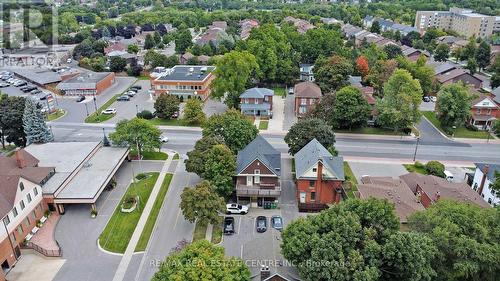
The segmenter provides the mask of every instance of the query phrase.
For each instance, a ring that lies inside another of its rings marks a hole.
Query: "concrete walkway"
[[[208,224],[207,227],[206,231],[205,238],[207,241],[211,242],[212,238],[213,226],[212,224]]]
[[[142,233],[144,227],[155,202],[157,196],[161,188],[164,179],[168,172],[171,163],[175,153],[171,152],[166,152],[169,156],[165,162],[160,173],[149,198],[146,204],[132,236],[122,257],[114,276],[113,281],[123,281],[125,277],[128,267],[130,263],[137,244]]]
[[[268,131],[280,131],[283,129],[284,115],[284,107],[285,99],[279,96],[274,96],[273,99],[273,115],[271,119],[269,121],[268,127]]]

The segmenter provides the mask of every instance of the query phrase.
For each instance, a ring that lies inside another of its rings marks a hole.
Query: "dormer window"
[[[312,170],[313,172],[317,172],[317,168],[313,168]]]
[[[23,191],[24,190],[24,186],[23,182],[20,182],[19,185],[20,190]]]
[[[254,172],[254,174],[260,174],[260,169],[255,169]]]

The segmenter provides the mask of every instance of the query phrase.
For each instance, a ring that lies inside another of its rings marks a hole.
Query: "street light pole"
[[[138,105],[136,103],[135,107],[136,105],[136,114],[137,116],[139,112],[138,109]]]
[[[88,118],[89,114],[88,108],[86,103],[84,103],[86,111],[86,115]]]
[[[413,162],[415,162],[418,148],[419,142],[420,137],[417,137],[417,140],[415,149],[413,158]]]
[[[95,107],[95,111],[97,115],[98,113],[99,115],[96,101],[96,97],[94,92],[93,99],[94,105]]]

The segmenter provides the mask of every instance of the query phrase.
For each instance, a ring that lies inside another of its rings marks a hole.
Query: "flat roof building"
[[[157,75],[151,82],[155,95],[166,94],[175,95],[181,98],[186,99],[196,97],[205,100],[210,94],[210,85],[214,77],[213,72],[216,68],[213,66],[204,66],[200,65],[196,66],[184,65],[177,65],[170,69],[167,69]]]
[[[78,75],[67,80],[57,85],[57,89],[61,91],[66,95],[86,95],[88,96],[101,94],[104,91],[110,87],[115,83],[115,74],[112,72],[87,72]]]

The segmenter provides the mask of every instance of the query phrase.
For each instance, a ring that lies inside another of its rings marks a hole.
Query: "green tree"
[[[53,141],[53,136],[46,124],[44,116],[42,113],[40,108],[33,99],[29,98],[25,99],[24,112],[22,117],[22,121],[24,132],[26,136],[26,142],[28,145],[34,143],[45,143]]]
[[[495,196],[498,198],[500,198],[500,173],[499,171],[495,171],[494,175],[494,179],[491,184],[490,189],[494,191],[495,191]]]
[[[154,108],[156,112],[156,116],[162,119],[171,119],[173,114],[176,112],[179,112],[179,106],[180,102],[177,96],[168,94],[161,94],[156,100],[154,104]]]
[[[386,44],[383,49],[386,54],[388,59],[393,59],[399,56],[402,56],[403,54],[401,47],[397,46],[399,45],[391,44]]]
[[[348,76],[353,73],[354,69],[352,64],[349,60],[344,57],[335,55],[328,58],[322,57],[318,58],[315,64],[314,70],[315,82],[320,86],[321,90],[325,93],[329,93],[333,91],[337,90],[347,85],[348,81]]]
[[[332,54],[336,54],[340,55],[345,53],[344,44],[339,31],[331,29],[321,28],[315,28],[307,31],[303,36],[300,47],[301,61],[304,62],[314,63],[319,56],[331,56]]]
[[[153,151],[161,146],[160,137],[162,132],[155,126],[150,124],[147,120],[139,118],[134,118],[130,120],[123,119],[116,124],[115,132],[111,133],[109,137],[113,144],[120,146],[129,146],[134,149],[138,150],[139,155],[142,155],[142,151]]]
[[[131,44],[127,46],[127,52],[133,54],[137,54],[139,51],[139,47],[135,44]]]
[[[396,131],[408,128],[418,121],[420,117],[419,106],[422,100],[422,90],[418,81],[412,78],[411,74],[407,71],[402,69],[397,69],[390,78],[384,87],[384,98],[377,101],[377,109],[379,113],[377,122],[384,127],[392,128]]]
[[[160,32],[155,31],[153,34],[153,38],[156,46],[157,45],[158,45],[162,43],[162,38],[160,34],[158,33]]]
[[[444,43],[440,43],[436,48],[434,55],[434,59],[437,61],[445,61],[448,59],[450,51],[450,49],[448,45]]]
[[[209,149],[205,158],[203,178],[210,181],[213,186],[215,191],[221,196],[228,197],[232,194],[234,188],[232,178],[236,169],[236,158],[232,151],[226,146],[222,144],[218,144]]]
[[[215,78],[211,85],[212,91],[211,96],[218,99],[225,97],[224,103],[230,108],[237,108],[239,104],[239,97],[249,85],[250,81],[258,70],[258,65],[256,61],[255,56],[247,51],[237,52],[239,51],[232,51],[227,53],[221,58],[217,60],[217,66],[214,72]]]
[[[187,29],[183,29],[176,32],[175,39],[175,51],[178,53],[184,53],[188,48],[192,46],[192,39],[191,32]]]
[[[472,36],[469,40],[468,44],[462,49],[460,59],[463,60],[467,60],[475,58],[476,50],[477,49],[475,40]]]
[[[154,38],[150,35],[152,34],[147,34],[145,38],[144,47],[144,49],[150,49],[154,48],[156,44],[155,45],[155,41]]]
[[[185,161],[186,167],[186,171],[194,173],[201,177],[203,177],[205,170],[205,164],[206,158],[208,154],[207,152],[214,146],[220,144],[224,144],[224,140],[220,137],[212,136],[203,136],[200,140],[196,141],[194,148],[192,151],[187,152],[188,159]]]
[[[127,63],[126,59],[123,58],[118,56],[114,56],[110,58],[110,70],[113,72],[121,72],[125,70]]]
[[[444,172],[445,170],[445,166],[441,162],[433,160],[434,161],[430,161],[425,164],[425,170],[426,170],[428,174],[444,178],[445,176]]]
[[[336,94],[336,106],[334,107],[332,124],[334,128],[350,129],[362,127],[366,124],[370,111],[370,107],[360,90],[352,86],[341,88]]]
[[[380,34],[381,30],[380,23],[378,21],[374,21],[371,26],[370,28],[370,32]]]
[[[284,140],[287,144],[289,148],[288,152],[293,155],[297,153],[300,150],[308,143],[315,138],[326,148],[332,147],[335,143],[335,135],[331,126],[329,125],[323,120],[315,118],[308,118],[306,119],[302,119],[293,125],[285,136]]]
[[[25,103],[26,98],[20,97],[9,96],[5,94],[0,94],[0,140],[2,144],[2,148],[6,149],[5,148],[5,141],[13,143],[17,146],[25,146],[27,141],[23,126],[23,118]]]
[[[497,230],[500,229],[500,208],[482,208],[472,203],[464,203],[451,200],[441,199],[424,211],[417,212],[410,217],[408,223],[409,228],[413,231],[427,234],[433,241],[438,250],[438,254],[433,261],[433,267],[439,277],[439,280],[484,280],[488,281],[499,280],[500,276],[500,264],[496,261],[500,259],[500,237]]]
[[[204,123],[206,119],[206,115],[203,111],[203,102],[198,99],[188,99],[188,100],[185,105],[184,110],[183,117],[185,121],[189,124],[194,125],[199,125]]]
[[[470,115],[472,97],[469,93],[469,88],[462,83],[452,83],[454,84],[444,85],[438,93],[437,105],[438,117],[443,127],[450,129],[454,126],[460,127],[465,124]]]
[[[202,135],[207,136],[211,135],[221,137],[225,144],[235,153],[243,148],[255,138],[258,132],[258,130],[253,123],[237,110],[231,109],[222,114],[216,114],[212,116],[203,124],[202,129],[203,127]]]
[[[490,44],[483,40],[479,45],[477,49],[475,54],[475,58],[480,69],[482,70],[486,68],[490,63],[491,55],[491,49]]]
[[[196,222],[202,225],[212,224],[217,225],[221,222],[222,218],[219,214],[225,212],[225,204],[224,199],[215,193],[213,187],[209,181],[204,180],[193,188],[186,187],[181,194],[181,200],[180,207],[185,219],[192,223]]]
[[[471,58],[467,60],[467,64],[465,68],[469,70],[470,74],[473,75],[477,72],[478,64],[475,58]]]
[[[243,261],[235,258],[229,258],[224,256],[224,248],[213,244],[203,239],[186,246],[186,247],[167,256],[165,260],[153,277],[152,281],[180,280],[187,281],[210,280],[221,280],[244,281],[250,280],[250,271]]]
[[[397,68],[397,64],[395,60],[380,60],[375,63],[374,67],[371,67],[368,75],[365,80],[372,86],[379,97],[383,97],[383,86],[389,79]]]
[[[493,73],[491,78],[490,80],[490,84],[492,88],[495,88],[500,86],[500,56],[497,56],[494,63],[490,66],[490,71]]]

